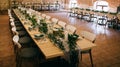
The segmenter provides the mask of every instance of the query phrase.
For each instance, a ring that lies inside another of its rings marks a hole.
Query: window
[[[69,8],[72,8],[77,7],[77,0],[70,0],[69,3]]]
[[[100,0],[96,0],[98,1],[94,2],[93,8],[94,10],[103,11],[108,11],[109,9],[109,5],[107,1]]]

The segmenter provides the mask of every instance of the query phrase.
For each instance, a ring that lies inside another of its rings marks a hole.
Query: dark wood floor
[[[69,17],[69,14],[64,12],[61,12],[57,13],[45,13],[52,16],[53,17],[59,18],[59,20],[63,20],[64,21],[68,24],[69,24],[73,25],[77,27],[77,32],[79,35],[79,32],[83,30],[91,32],[97,35],[97,37],[95,43],[97,46],[95,48],[94,47],[92,51],[94,66],[97,67],[120,67],[120,52],[119,54],[120,50],[120,31],[106,27],[101,26],[95,23],[86,22],[86,21],[78,19],[75,17]],[[85,67],[90,67],[90,64],[89,55],[84,55],[84,56],[81,63],[83,64],[80,66]]]
[[[68,13],[64,12],[59,12],[53,13],[53,12],[51,13],[45,13],[47,14],[57,18],[60,20],[64,21],[68,24],[69,24],[73,25],[77,27],[77,33],[79,34],[80,31],[85,30],[93,33],[97,35],[97,37],[95,43],[97,45],[94,49],[93,47],[92,53],[94,65],[94,67],[120,67],[120,31],[108,28],[109,27],[104,28],[103,26],[98,25],[95,23],[89,23],[82,20],[80,20],[74,17],[69,17]],[[9,23],[8,16],[6,15],[0,15],[0,30],[1,28],[0,33],[0,67],[15,67],[15,57],[13,52],[13,48],[11,34],[9,27]],[[87,55],[83,55],[82,61],[79,63],[82,63],[78,66],[81,67],[91,67],[89,56],[89,55],[85,54]],[[26,67],[25,64],[24,67]]]
[[[0,67],[15,67],[15,63],[16,65],[15,61],[15,57],[13,49],[13,46],[11,34],[9,27],[9,20],[7,15],[0,15]]]

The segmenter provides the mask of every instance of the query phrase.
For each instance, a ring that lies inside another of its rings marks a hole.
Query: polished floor
[[[120,50],[120,31],[118,30],[117,30],[110,28],[99,25],[97,23],[87,22],[83,20],[78,19],[75,17],[69,17],[69,13],[64,12],[61,12],[57,13],[45,13],[52,16],[53,17],[58,18],[58,19],[63,21],[67,23],[68,24],[73,25],[77,27],[77,34],[79,34],[79,32],[83,30],[88,31],[97,35],[97,37],[95,43],[97,45],[94,49],[93,47],[92,53],[93,57],[94,67],[120,67],[120,52],[119,54]],[[89,55],[84,55],[80,66],[85,67],[91,67],[90,64]]]
[[[79,32],[83,30],[88,31],[97,35],[97,37],[95,43],[97,46],[94,48],[93,48],[92,52],[94,67],[120,67],[120,31],[118,30],[113,29],[106,27],[101,26],[95,23],[93,23],[89,22],[89,23],[83,20],[80,20],[74,17],[69,17],[69,14],[65,12],[53,12],[49,13],[45,13],[53,17],[58,18],[58,19],[63,21],[67,23],[68,24],[69,24],[73,25],[77,27],[77,34],[79,34]],[[15,55],[14,55],[12,39],[11,32],[9,26],[9,20],[7,15],[0,15],[0,30],[1,28],[0,33],[0,67],[15,67],[16,64],[15,59]],[[89,56],[89,55],[85,54],[87,55],[83,55],[82,61],[80,62],[79,67],[91,67]],[[24,67],[28,66],[25,64],[22,66]],[[41,65],[44,67],[49,67],[47,66]],[[53,62],[53,66],[55,64],[57,64]],[[29,66],[29,64],[27,65]]]
[[[0,15],[0,30],[1,28],[0,33],[0,67],[15,67],[16,63],[15,62],[15,57],[13,49],[13,46],[11,32],[9,26],[9,20],[7,15]]]

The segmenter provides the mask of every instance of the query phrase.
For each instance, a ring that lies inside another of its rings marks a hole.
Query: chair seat
[[[22,27],[18,27],[20,26],[16,27],[17,32],[18,31],[23,30],[25,29]]]
[[[90,49],[86,50],[80,52],[82,53],[88,53],[92,50]]]
[[[18,31],[20,37],[27,35],[27,32],[25,31]]]
[[[21,37],[19,40],[19,43],[24,44],[29,44],[31,42],[31,38],[26,36],[25,37]]]
[[[22,24],[20,23],[15,23],[15,26],[22,26]]]
[[[20,57],[25,58],[32,58],[36,56],[37,56],[37,52],[38,52],[37,48],[23,48],[19,54]]]

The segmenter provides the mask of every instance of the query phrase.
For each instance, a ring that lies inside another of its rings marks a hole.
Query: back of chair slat
[[[42,17],[45,18],[46,16],[46,14],[42,14]]]
[[[46,19],[49,20],[50,20],[51,16],[48,16],[47,14]]]
[[[13,21],[10,23],[11,27],[14,27],[15,25],[14,21]]]
[[[96,39],[96,35],[87,31],[81,31],[80,34],[82,37],[94,43],[95,39]]]
[[[13,39],[14,45],[15,45],[19,48],[21,48],[22,47],[20,43],[17,41],[19,41],[19,37],[20,36],[16,35],[12,37],[14,38]]]
[[[55,24],[57,24],[58,20],[57,18],[52,18],[52,20],[51,21]]]
[[[76,32],[76,27],[75,27],[71,25],[67,25],[66,28],[67,31],[72,34]]]
[[[65,28],[66,24],[65,22],[61,21],[59,21],[58,24],[59,25],[64,28]]]
[[[13,37],[13,41],[16,42],[20,41],[19,40],[19,36],[18,35],[14,35]]]
[[[11,30],[13,35],[18,35],[19,34],[16,30],[16,29],[15,25],[14,28],[13,26]]]

